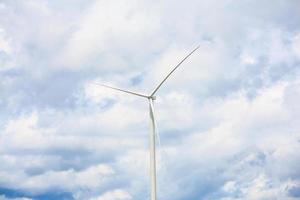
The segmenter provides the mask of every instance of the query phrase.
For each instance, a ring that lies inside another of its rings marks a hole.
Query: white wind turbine
[[[129,94],[148,99],[149,104],[150,124],[150,174],[151,186],[150,184],[151,190],[151,194],[150,199],[152,200],[156,200],[156,170],[156,149],[155,151],[156,143],[156,128],[154,110],[154,103],[153,103],[156,98],[155,94],[159,89],[162,85],[175,70],[190,56],[201,46],[197,46],[197,47],[181,60],[170,72],[157,86],[152,92],[150,95],[147,95],[121,89],[103,84],[99,83],[94,84],[98,85],[115,90]]]

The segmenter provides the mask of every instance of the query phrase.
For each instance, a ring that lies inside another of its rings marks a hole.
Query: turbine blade
[[[174,70],[171,70],[169,74],[163,79],[153,91],[150,96],[153,96],[161,86],[168,78],[183,62],[197,50],[200,46],[198,46],[194,49],[185,57],[172,69]]]
[[[141,97],[148,98],[148,96],[143,94],[141,94],[134,92],[126,90],[121,89],[114,87],[99,83],[93,83],[93,84],[97,85],[111,89],[126,93],[134,95]]]

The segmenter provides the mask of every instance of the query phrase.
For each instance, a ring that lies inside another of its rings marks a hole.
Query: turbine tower
[[[150,127],[150,179],[151,183],[150,188],[151,186],[150,200],[157,200],[156,183],[156,132],[156,127],[154,109],[154,101],[156,98],[155,94],[159,89],[162,85],[175,70],[189,57],[201,46],[198,46],[194,49],[177,64],[167,75],[155,88],[150,95],[147,95],[134,92],[127,90],[125,90],[114,87],[99,83],[93,83],[97,85],[98,85],[115,90],[147,99],[149,104]]]

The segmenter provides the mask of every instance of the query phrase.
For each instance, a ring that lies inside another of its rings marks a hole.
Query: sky
[[[149,126],[148,105],[146,100],[108,90],[92,83],[99,82],[143,93],[149,94],[170,70],[187,54],[199,44],[201,48],[175,72],[156,94],[155,107],[160,141],[157,145],[158,200],[300,200],[300,98],[300,0],[192,0],[182,1],[116,0],[112,1],[96,0],[0,0],[0,200],[149,200]]]

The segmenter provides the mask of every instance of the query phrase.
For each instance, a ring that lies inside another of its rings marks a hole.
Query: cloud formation
[[[172,76],[160,90],[155,104],[161,143],[158,152],[158,199],[211,199],[228,200],[251,199],[281,199],[294,200],[300,198],[300,174],[298,169],[300,165],[300,106],[300,83],[299,74],[300,52],[300,29],[299,2],[291,0],[283,1],[192,1],[185,2],[161,1],[110,1],[97,0],[89,1],[5,1],[0,2],[0,200],[88,199],[93,200],[116,200],[147,199],[149,195],[148,164],[148,121],[147,104],[143,100],[110,91],[96,86],[93,82],[102,82],[145,93],[149,93],[171,68],[196,45],[200,44],[201,48]]]

